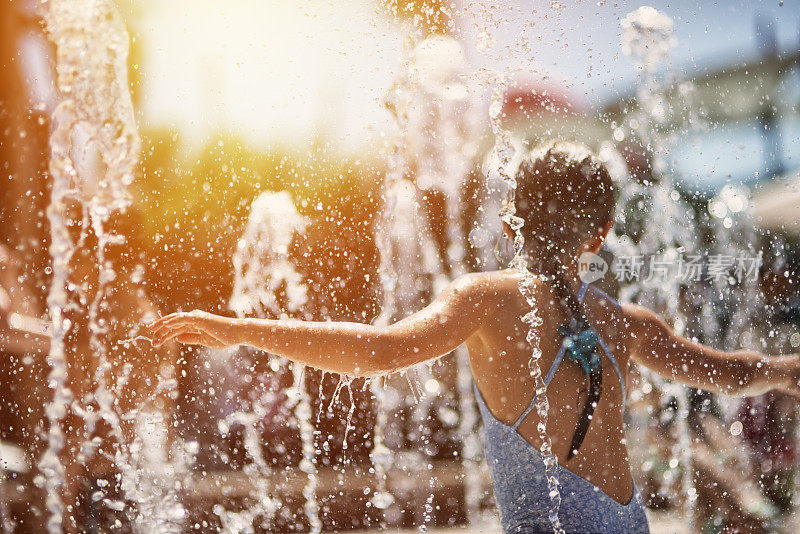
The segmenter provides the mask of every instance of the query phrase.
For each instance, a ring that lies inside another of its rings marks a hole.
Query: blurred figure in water
[[[738,417],[743,427],[742,435],[751,447],[753,458],[761,487],[766,496],[772,501],[781,513],[788,513],[792,508],[797,460],[797,453],[794,432],[796,422],[796,412],[797,400],[787,396],[773,393],[769,393],[763,396],[745,399],[739,410]]]

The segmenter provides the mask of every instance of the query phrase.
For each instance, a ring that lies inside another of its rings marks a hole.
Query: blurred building
[[[766,229],[800,235],[800,132],[800,49],[779,52],[773,30],[759,17],[755,25],[761,56],[756,60],[703,71],[673,86],[665,95],[666,102],[673,112],[661,126],[666,134],[673,136],[669,151],[670,163],[680,187],[687,193],[701,197],[711,197],[725,185],[746,186],[752,191],[753,214],[758,224]],[[609,104],[602,113],[610,123],[623,124],[637,109],[636,98],[631,96]]]

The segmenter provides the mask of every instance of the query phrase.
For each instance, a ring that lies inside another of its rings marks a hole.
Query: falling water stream
[[[489,109],[489,116],[495,138],[494,157],[497,166],[495,171],[499,174],[507,186],[505,201],[500,212],[501,219],[510,227],[514,234],[513,244],[514,254],[509,266],[520,271],[519,290],[532,309],[521,318],[529,327],[526,337],[532,348],[532,352],[529,364],[530,375],[534,383],[536,400],[535,407],[539,420],[537,430],[542,443],[540,449],[545,467],[545,472],[551,505],[548,516],[555,533],[563,533],[558,514],[561,502],[557,472],[557,457],[552,451],[552,444],[546,428],[549,406],[546,394],[546,388],[539,363],[542,355],[539,345],[538,328],[541,324],[533,291],[538,279],[529,271],[524,248],[525,240],[522,231],[524,220],[516,215],[515,194],[517,183],[516,173],[509,172],[515,149],[510,133],[504,129],[502,122],[502,111],[508,86],[506,78],[501,75],[496,82]]]
[[[538,436],[541,441],[540,451],[542,456],[548,493],[551,505],[547,515],[555,534],[564,533],[559,516],[561,498],[557,471],[558,463],[547,428],[549,406],[540,363],[542,352],[539,345],[539,329],[541,322],[533,291],[538,279],[529,269],[523,230],[524,220],[516,215],[515,199],[517,184],[517,165],[521,158],[519,141],[506,126],[504,109],[507,95],[519,75],[523,73],[536,73],[536,69],[529,64],[515,67],[516,60],[508,51],[515,50],[531,52],[528,31],[533,28],[533,23],[516,35],[512,46],[500,49],[500,59],[506,66],[502,71],[480,73],[483,83],[490,88],[488,119],[494,138],[494,144],[488,159],[489,165],[486,185],[489,194],[483,204],[491,214],[499,204],[498,216],[513,231],[513,255],[509,260],[507,266],[520,271],[518,289],[531,309],[521,319],[528,327],[526,338],[532,351],[528,366],[534,389]],[[499,4],[489,4],[470,5],[468,11],[476,30],[475,48],[489,58],[498,45],[498,35],[493,35],[506,22]],[[561,2],[550,2],[550,13],[556,17],[560,16]],[[537,12],[532,8],[531,16]]]
[[[42,484],[47,494],[48,532],[55,533],[62,531],[65,511],[61,496],[65,483],[65,471],[60,455],[65,442],[61,424],[70,409],[85,417],[88,431],[93,430],[97,418],[79,405],[86,399],[75,399],[68,387],[69,350],[65,341],[76,326],[66,316],[86,295],[86,288],[77,286],[70,278],[70,262],[91,231],[96,239],[96,260],[100,276],[88,304],[90,341],[97,363],[95,399],[99,410],[98,417],[109,423],[112,429],[118,429],[119,417],[110,401],[111,387],[107,381],[108,364],[103,336],[108,326],[100,315],[106,287],[116,277],[105,256],[107,245],[120,243],[121,237],[104,227],[114,213],[125,209],[129,203],[127,188],[132,181],[139,150],[139,142],[127,79],[128,33],[112,0],[45,0],[38,6],[48,37],[55,48],[56,83],[61,99],[52,115],[49,167],[52,184],[51,202],[47,210],[51,236],[52,278],[47,303],[53,331],[47,360],[50,367],[49,386],[53,391],[53,397],[46,407],[47,428],[47,447],[39,462]],[[122,436],[116,431],[118,457],[122,454]],[[91,453],[94,441],[82,446],[83,453]],[[118,466],[123,472],[129,464],[119,457]],[[81,210],[76,222],[75,205]]]
[[[288,255],[290,246],[296,234],[304,231],[309,221],[298,213],[289,192],[264,192],[253,201],[247,224],[233,257],[234,271],[234,286],[229,306],[240,317],[280,317],[285,311],[305,317],[303,308],[307,301],[307,287],[301,275],[297,272]],[[257,429],[266,416],[265,398],[258,398],[249,412],[237,411],[226,419],[225,428],[237,423],[243,426],[245,435],[244,446],[252,462],[244,468],[254,485],[253,504],[238,512],[229,511],[220,506],[215,509],[227,531],[249,532],[257,518],[264,522],[271,518],[280,505],[270,486],[272,469],[264,458],[261,433]],[[292,372],[293,384],[287,391],[287,407],[292,410],[297,421],[302,445],[302,458],[298,467],[308,477],[302,491],[305,500],[304,512],[312,533],[318,533],[322,529],[316,492],[318,484],[314,429],[312,422],[311,403],[304,381],[304,365],[289,362]],[[277,295],[282,291],[285,297],[282,302]]]

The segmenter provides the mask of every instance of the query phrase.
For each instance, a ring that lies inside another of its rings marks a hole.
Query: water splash
[[[318,485],[318,480],[316,463],[315,430],[311,422],[311,404],[310,397],[304,382],[304,366],[298,363],[292,363],[292,370],[294,383],[287,393],[289,400],[289,408],[294,410],[295,417],[298,423],[302,446],[302,458],[298,467],[308,476],[302,491],[305,500],[304,507],[304,512],[309,524],[310,532],[316,534],[322,531],[322,524],[319,514],[319,506],[316,494]]]
[[[668,138],[664,127],[674,116],[665,92],[674,84],[674,71],[672,61],[672,49],[675,43],[672,20],[665,14],[651,7],[643,6],[625,17],[621,23],[623,28],[622,51],[631,58],[643,74],[637,93],[639,112],[629,121],[635,133],[651,155],[653,182],[641,183],[631,180],[622,187],[619,204],[623,210],[623,220],[633,219],[634,214],[625,212],[628,206],[638,206],[635,211],[646,214],[643,229],[636,243],[612,234],[608,245],[619,255],[659,254],[668,261],[678,261],[685,254],[692,254],[698,247],[691,207],[682,200],[669,171],[667,162]],[[691,507],[696,495],[692,480],[692,459],[691,436],[688,426],[689,406],[686,388],[680,384],[664,380],[652,373],[642,370],[643,377],[662,394],[662,402],[666,404],[673,398],[677,404],[676,418],[678,438],[672,449],[673,459],[668,464],[681,467],[680,476],[682,491],[688,505],[685,510],[687,519],[691,521]],[[621,289],[620,300],[624,302],[636,302],[662,313],[673,320],[675,331],[683,335],[688,321],[680,306],[683,283],[678,277],[670,277],[655,284],[633,283]]]
[[[405,258],[411,262],[401,262],[399,255],[410,252],[410,248],[398,246],[398,230],[403,231],[397,224],[397,217],[410,217],[406,222],[414,225],[418,220],[413,188],[404,178],[407,168],[405,135],[409,121],[410,89],[407,71],[413,40],[409,38],[404,41],[402,68],[383,100],[399,133],[390,147],[387,159],[388,166],[383,185],[385,197],[375,237],[379,255],[378,275],[381,287],[381,311],[374,324],[385,327],[400,314],[404,304],[415,298],[415,294],[398,294],[399,290],[413,291],[417,284],[399,280],[403,272],[397,268],[402,265],[419,265],[415,257]],[[388,405],[386,395],[386,381],[381,379],[370,380],[370,389],[376,401],[376,419],[373,428],[373,449],[370,456],[375,474],[376,488],[371,499],[371,504],[380,510],[386,510],[395,502],[395,497],[388,489],[387,483],[389,470],[394,466],[394,452],[386,445],[385,436],[388,420]],[[409,225],[404,226],[410,230],[417,230]]]
[[[135,336],[116,341],[117,344],[125,345],[128,344],[134,344],[137,342],[146,342],[152,345],[154,340],[148,336],[142,335]]]
[[[285,291],[287,312],[297,313],[307,300],[307,289],[301,276],[289,260],[287,253],[295,233],[301,233],[309,222],[298,213],[290,194],[286,192],[264,192],[253,201],[247,224],[233,257],[234,273],[234,286],[229,306],[238,316],[253,315],[263,317],[267,315],[280,316],[283,312],[278,300],[281,291]]]
[[[137,508],[134,523],[134,531],[138,534],[148,534],[154,532],[167,534],[183,532],[187,511],[181,503],[178,490],[185,482],[179,474],[187,472],[192,462],[192,449],[181,451],[170,451],[169,430],[162,414],[154,411],[139,411],[135,417],[136,436],[130,446],[130,456],[133,460],[133,468],[128,472],[136,475],[122,477],[122,485],[125,495],[136,495]],[[92,498],[101,498],[103,492],[99,491]],[[171,452],[176,453],[171,461],[168,455]]]
[[[0,474],[0,525],[2,525],[2,530],[3,534],[13,534],[16,528],[16,523],[11,517],[8,505],[8,499],[6,494],[7,480],[10,480],[10,474],[4,470]]]
[[[634,136],[651,155],[651,176],[644,182],[625,176],[621,189],[622,225],[641,224],[641,231],[620,235],[612,234],[609,244],[618,255],[654,257],[676,265],[698,254],[700,243],[697,236],[705,232],[711,236],[709,257],[718,254],[740,257],[754,255],[758,240],[751,224],[745,220],[746,193],[727,188],[708,203],[710,213],[696,213],[679,192],[667,155],[674,136],[674,124],[683,129],[694,130],[702,126],[702,120],[694,110],[698,107],[692,102],[693,88],[689,82],[678,83],[672,59],[672,50],[675,44],[672,21],[669,16],[650,7],[642,7],[623,18],[622,48],[643,74],[637,91],[638,111],[630,114],[626,121]],[[707,272],[703,281],[672,276],[653,283],[646,279],[634,280],[621,290],[620,300],[639,303],[662,313],[674,322],[676,333],[686,334],[691,325],[680,302],[694,294],[702,304],[698,312],[703,318],[698,324],[700,336],[727,349],[739,348],[741,334],[750,330],[749,339],[756,339],[749,320],[760,306],[760,299],[753,280],[741,280],[739,287],[733,288],[727,273],[708,282]],[[680,468],[681,492],[684,498],[684,515],[689,523],[693,521],[697,491],[693,484],[692,439],[688,425],[689,405],[687,388],[642,371],[650,385],[662,394],[661,402],[665,405],[673,399],[677,402],[676,424],[678,435],[668,464]],[[734,314],[727,323],[712,307],[724,295]],[[651,274],[659,268],[651,263]]]
[[[113,1],[107,0],[45,0],[38,5],[47,35],[56,49],[55,67],[60,100],[52,115],[49,168],[52,184],[51,202],[47,210],[51,236],[50,250],[53,276],[47,300],[48,311],[53,328],[47,361],[50,367],[48,383],[54,394],[45,411],[48,423],[47,447],[39,462],[49,515],[47,526],[49,533],[61,532],[65,510],[60,493],[66,481],[60,454],[66,440],[60,425],[74,400],[68,386],[68,353],[65,339],[76,326],[66,316],[67,310],[76,309],[71,296],[84,291],[70,282],[70,262],[77,250],[82,247],[90,228],[97,240],[96,259],[99,270],[99,280],[88,310],[91,346],[98,360],[98,389],[95,396],[100,398],[108,393],[104,378],[108,365],[106,355],[107,349],[100,339],[107,327],[98,314],[105,295],[105,286],[116,278],[105,256],[107,245],[120,243],[120,237],[104,228],[111,216],[129,205],[128,186],[132,182],[139,149],[139,142],[127,77],[128,33]],[[116,419],[112,405],[98,402],[102,418]],[[74,221],[76,204],[82,213]],[[91,429],[94,420],[89,419],[86,426]],[[79,236],[73,236],[76,225]]]
[[[411,112],[408,128],[409,153],[416,171],[415,177],[416,185],[423,194],[433,191],[443,195],[445,203],[445,222],[444,249],[440,254],[440,265],[433,271],[435,291],[439,291],[447,282],[445,271],[452,280],[467,272],[466,256],[467,242],[463,229],[465,198],[468,177],[476,162],[478,150],[476,131],[477,116],[466,81],[467,64],[462,46],[452,37],[434,35],[420,42],[413,50],[410,71],[412,94]],[[472,386],[472,376],[466,347],[462,345],[455,350],[456,382],[460,419],[457,431],[461,446],[461,459],[464,471],[465,506],[468,523],[476,522],[481,492],[479,463],[480,445],[475,430],[478,417]]]
[[[298,213],[290,194],[286,192],[264,192],[253,201],[245,230],[233,258],[234,270],[234,286],[229,306],[238,316],[279,317],[288,312],[302,315],[307,299],[307,287],[289,258],[289,248],[296,234],[303,231],[308,225],[308,220]],[[237,412],[227,418],[226,425],[241,424],[245,430],[245,449],[253,461],[244,470],[254,482],[256,504],[240,512],[229,512],[220,507],[216,510],[227,530],[248,531],[258,516],[264,521],[275,513],[280,503],[270,495],[270,488],[266,485],[272,471],[263,456],[261,441],[257,426],[266,416],[267,392],[256,401],[249,413]],[[305,499],[304,512],[312,533],[318,533],[322,529],[316,492],[318,484],[314,430],[311,420],[311,402],[303,380],[304,366],[297,363],[291,364],[293,384],[287,391],[287,407],[292,410],[298,423],[302,446],[302,457],[299,467],[308,477],[302,491]]]
[[[407,43],[404,64],[386,100],[398,132],[389,154],[389,168],[384,182],[385,202],[377,237],[381,263],[379,268],[383,297],[382,312],[376,324],[385,324],[414,312],[426,304],[427,299],[444,288],[449,280],[466,273],[466,240],[462,230],[463,196],[467,177],[476,159],[475,117],[463,77],[466,67],[463,51],[456,40],[436,34],[415,44],[412,38]],[[456,385],[461,416],[457,430],[464,470],[465,507],[469,523],[473,522],[480,503],[481,485],[479,465],[480,447],[474,429],[478,419],[473,396],[468,356],[464,346],[456,350]],[[384,394],[378,380],[370,385],[379,405],[375,429],[375,467],[378,489],[374,497],[381,506],[390,501],[386,486],[386,473],[394,457],[385,446],[383,436],[386,423]],[[438,245],[430,227],[435,226],[422,208],[422,197],[428,193],[439,194],[445,203],[443,246]],[[411,416],[415,428],[423,428],[435,400],[432,395],[415,393],[416,401]],[[408,438],[420,442],[419,451],[432,451],[429,435],[423,431],[412,431]],[[432,517],[432,492],[427,498],[421,521],[423,530]],[[419,366],[414,381],[434,379],[431,369]],[[414,465],[428,465],[418,453],[405,455]],[[415,384],[406,373],[413,394]]]
[[[418,203],[416,187],[406,179],[400,179],[386,191],[387,196],[378,237],[379,249],[381,256],[381,278],[383,285],[383,306],[376,324],[384,325],[414,312],[424,305],[425,297],[428,292],[420,289],[433,273],[442,272],[436,246],[429,237],[427,227]],[[400,406],[390,406],[385,391],[392,379],[387,378],[370,381],[370,389],[377,401],[377,416],[373,434],[374,446],[371,456],[375,470],[377,487],[372,499],[373,505],[380,509],[385,509],[395,500],[386,487],[387,475],[394,463],[394,453],[387,447],[384,436],[387,428],[387,411],[397,411]],[[412,419],[419,424],[427,416],[432,400],[430,396],[421,396],[413,410]],[[434,280],[434,285],[441,283]]]
[[[221,520],[224,532],[249,533],[256,533],[255,524],[267,530],[269,521],[282,504],[273,496],[271,480],[272,469],[264,457],[259,424],[266,418],[270,392],[265,392],[252,405],[248,412],[238,411],[230,415],[219,424],[221,434],[226,435],[229,428],[235,425],[241,425],[244,431],[244,449],[252,461],[244,465],[243,471],[252,485],[250,496],[255,503],[237,512],[227,510],[221,505],[215,505],[214,512]]]

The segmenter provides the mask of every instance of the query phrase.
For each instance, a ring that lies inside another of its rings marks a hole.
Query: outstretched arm
[[[355,376],[369,376],[391,373],[418,363],[445,355],[467,340],[480,326],[490,306],[486,299],[487,290],[477,279],[477,275],[465,275],[452,283],[426,308],[392,325],[383,327],[351,322],[323,322],[290,320],[232,319],[197,311],[167,315],[153,323],[154,343],[158,345],[172,339],[185,343],[221,347],[235,345],[249,345],[303,364],[329,371]]]
[[[713,349],[693,342],[677,334],[659,317],[647,308],[626,304],[623,308],[632,345],[631,358],[665,378],[706,390],[724,394],[747,396],[758,395],[771,390],[779,390],[794,394],[800,394],[800,355],[771,356],[749,351],[726,352]]]

